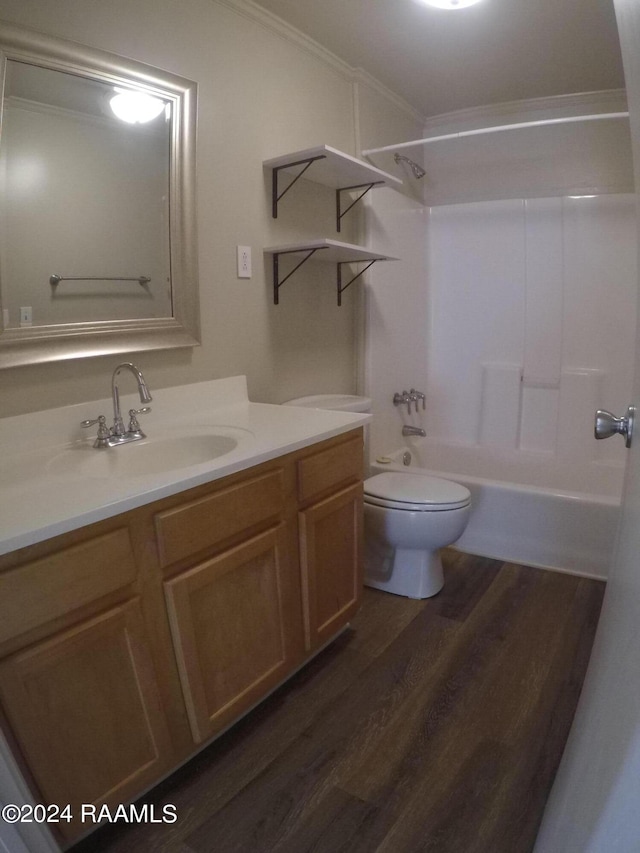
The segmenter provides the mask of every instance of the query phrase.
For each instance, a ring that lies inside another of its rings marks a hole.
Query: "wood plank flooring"
[[[177,806],[177,823],[104,827],[74,848],[74,853],[342,853],[526,853],[531,852],[546,799],[564,746],[585,673],[604,591],[604,583],[447,551],[445,555],[445,587],[437,597],[419,602],[368,589],[353,627],[245,719],[141,801],[156,804],[157,814],[166,802]]]

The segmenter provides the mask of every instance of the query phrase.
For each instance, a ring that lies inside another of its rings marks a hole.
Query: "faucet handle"
[[[99,448],[108,446],[108,440],[111,434],[109,429],[106,424],[106,417],[103,415],[99,415],[98,418],[85,420],[80,423],[82,428],[87,428],[96,424],[98,424],[98,429],[97,436],[94,443],[94,447]]]
[[[409,393],[405,389],[401,393],[395,392],[393,399],[393,404],[396,406],[407,404],[408,409],[408,413],[411,414],[411,405],[412,399]]]
[[[146,407],[146,406],[139,409],[129,409],[129,417],[128,432],[138,434],[142,436],[141,428],[136,416],[139,414],[145,414],[151,411],[151,407]]]
[[[83,428],[87,428],[96,424],[100,424],[100,428],[104,425],[106,428],[106,418],[104,415],[100,415],[95,419],[90,419],[84,420],[79,424]]]
[[[411,399],[415,401],[416,405],[416,413],[418,409],[418,401],[421,400],[423,410],[426,410],[426,395],[422,392],[418,391],[414,388],[410,388],[410,395]]]

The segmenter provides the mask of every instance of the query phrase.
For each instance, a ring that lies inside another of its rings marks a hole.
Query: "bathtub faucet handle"
[[[411,398],[416,404],[416,414],[418,410],[418,401],[421,400],[422,402],[422,406],[423,412],[426,408],[426,395],[422,392],[420,392],[413,388],[411,388],[409,393]]]
[[[407,404],[408,409],[408,413],[411,414],[411,405],[412,399],[407,391],[403,390],[401,393],[395,392],[393,399],[393,403],[395,407],[400,405]]]

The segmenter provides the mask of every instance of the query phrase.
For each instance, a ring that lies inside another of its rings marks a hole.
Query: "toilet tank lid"
[[[425,474],[411,473],[385,472],[369,478],[364,482],[364,493],[378,498],[410,504],[435,505],[448,505],[452,507],[466,505],[470,500],[470,493],[467,488],[455,482]]]
[[[355,412],[370,412],[372,402],[371,398],[362,396],[353,395],[331,394],[326,394],[322,395],[313,395],[296,398],[287,401],[282,405],[287,405],[314,408]]]

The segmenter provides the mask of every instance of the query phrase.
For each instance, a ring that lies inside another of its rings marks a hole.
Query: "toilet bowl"
[[[368,478],[364,483],[364,530],[365,536],[364,583],[368,586],[411,598],[426,598],[437,594],[443,586],[443,572],[439,549],[454,543],[465,530],[471,510],[471,494],[466,488],[452,481],[416,473],[386,472]],[[285,405],[300,406],[358,412],[370,412],[371,398],[348,395],[332,394],[302,397],[287,401]],[[365,449],[368,457],[368,434],[365,426]]]
[[[364,483],[365,558],[365,584],[378,589],[413,598],[431,597],[439,592],[444,583],[440,549],[455,542],[464,532],[470,515],[471,503],[470,491],[459,484],[444,479],[416,473],[385,472],[369,478]]]

